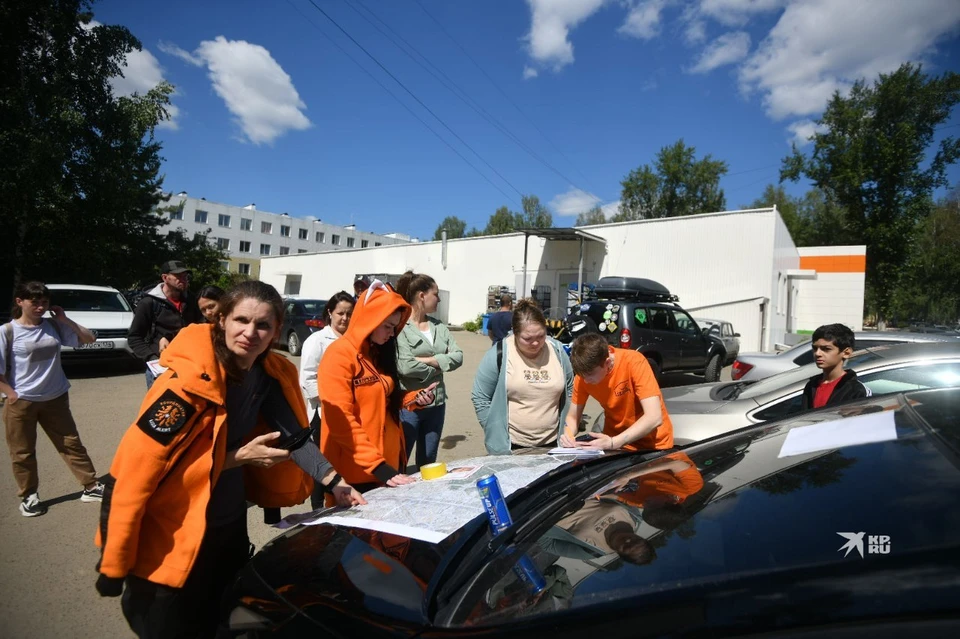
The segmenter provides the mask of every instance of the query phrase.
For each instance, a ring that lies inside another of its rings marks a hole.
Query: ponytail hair
[[[17,299],[37,301],[43,299],[49,300],[51,296],[50,291],[43,282],[37,281],[27,281],[19,283],[15,289],[14,298]],[[11,310],[12,319],[19,319],[22,315],[22,310],[19,305],[14,304]]]
[[[407,303],[413,306],[417,296],[420,293],[426,293],[436,286],[436,281],[431,276],[424,274],[415,274],[412,270],[408,270],[398,278],[396,285],[396,292],[402,296]]]
[[[519,334],[524,324],[529,323],[536,323],[546,328],[546,319],[542,310],[536,301],[530,298],[523,298],[517,302],[513,310],[512,323],[512,327],[514,334]]]

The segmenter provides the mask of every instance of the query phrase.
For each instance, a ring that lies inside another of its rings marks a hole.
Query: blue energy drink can
[[[499,483],[495,475],[489,474],[480,478],[477,482],[477,487],[494,536],[513,524]]]
[[[491,474],[481,477],[477,482],[477,487],[488,518],[493,536],[497,535],[513,523],[503,494],[496,476]],[[513,569],[519,581],[531,588],[534,594],[539,593],[545,589],[546,583],[545,579],[530,558],[524,553]]]

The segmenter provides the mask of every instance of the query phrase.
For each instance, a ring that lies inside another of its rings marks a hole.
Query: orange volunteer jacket
[[[397,311],[402,313],[395,335],[403,329],[411,313],[411,309],[401,296],[377,281],[358,298],[348,329],[342,337],[329,345],[319,366],[318,377],[323,419],[320,444],[321,452],[349,484],[382,483],[374,474],[375,469],[384,464],[402,473],[406,464],[403,430],[397,418],[387,410],[388,399],[393,390],[394,382],[389,376],[381,375],[371,357],[370,336],[376,328]]]
[[[133,574],[158,584],[182,588],[190,572],[206,530],[206,512],[210,495],[223,466],[226,454],[225,372],[215,357],[210,324],[195,324],[184,327],[161,356],[161,363],[170,369],[158,378],[143,401],[138,419],[130,427],[120,442],[107,479],[96,542],[103,552],[98,570],[107,577],[120,578]],[[247,499],[262,507],[285,507],[302,503],[311,493],[314,480],[291,461],[285,461],[268,469],[243,466]],[[262,362],[266,373],[279,381],[285,397],[303,428],[308,424],[296,367],[279,354],[270,352]],[[269,432],[266,423],[260,420],[247,439]]]

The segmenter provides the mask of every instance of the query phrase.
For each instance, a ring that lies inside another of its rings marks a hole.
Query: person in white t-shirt
[[[69,406],[68,392],[70,385],[61,367],[61,345],[75,347],[93,342],[97,339],[92,332],[69,319],[61,307],[50,305],[50,291],[43,283],[32,281],[18,285],[15,294],[14,320],[0,327],[0,391],[7,395],[4,411],[6,439],[21,500],[20,511],[23,516],[32,517],[45,514],[47,509],[38,496],[39,479],[36,452],[37,423],[41,426],[83,488],[81,502],[98,502],[102,500],[104,487],[97,479],[94,466],[81,440]],[[52,319],[42,317],[49,309]]]

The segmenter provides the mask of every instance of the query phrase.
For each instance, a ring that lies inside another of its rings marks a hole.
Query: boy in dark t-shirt
[[[803,410],[837,405],[853,400],[871,396],[871,392],[858,380],[855,371],[844,371],[844,364],[853,352],[855,345],[855,336],[852,330],[841,324],[830,324],[821,326],[813,333],[812,346],[817,367],[821,369],[822,373],[809,379],[804,389],[802,399]]]

